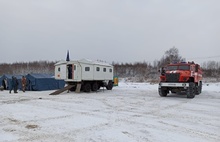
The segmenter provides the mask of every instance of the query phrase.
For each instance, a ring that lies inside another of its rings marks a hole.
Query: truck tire
[[[202,90],[202,82],[200,82],[198,86],[195,87],[195,94],[197,95],[201,94]]]
[[[86,83],[85,85],[84,83],[83,90],[85,92],[90,92],[91,90],[91,84],[90,83]]]
[[[187,96],[187,98],[194,98],[195,96],[195,83],[194,82],[190,82],[189,85],[189,87],[188,87],[186,92]]]
[[[106,87],[107,90],[112,90],[113,86],[113,82],[111,81],[109,81],[107,86]]]
[[[97,91],[99,88],[99,86],[97,82],[94,82],[92,85],[92,91]]]
[[[199,90],[201,94],[202,92],[202,80],[200,83],[200,87]]]
[[[162,88],[158,88],[159,95],[162,97],[166,97],[167,95],[167,90],[166,89],[161,87]]]
[[[199,95],[199,91],[200,89],[199,90],[200,86],[199,85],[195,85],[195,95]]]

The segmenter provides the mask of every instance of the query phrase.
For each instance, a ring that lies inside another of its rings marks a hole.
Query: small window
[[[90,71],[90,67],[85,67],[85,71]]]
[[[96,67],[96,71],[100,71],[100,67]]]
[[[191,66],[191,71],[195,71],[195,67],[193,66]]]
[[[112,72],[112,69],[109,69],[109,72]]]
[[[103,72],[106,72],[106,68],[103,68]]]
[[[74,70],[76,70],[76,65],[74,65]]]
[[[59,73],[60,71],[60,66],[58,69]]]

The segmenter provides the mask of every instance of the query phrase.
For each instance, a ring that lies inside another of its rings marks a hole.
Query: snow
[[[27,142],[31,141],[36,142],[42,141],[46,142],[57,141],[74,141],[81,142],[85,141],[98,142],[119,142],[124,141],[135,142],[139,141],[154,142],[166,141],[167,142],[184,142],[188,141],[199,142],[216,142],[220,141],[220,83],[205,83],[203,86],[203,92],[192,99],[187,99],[185,95],[170,94],[166,97],[160,97],[157,91],[158,85],[146,83],[132,83],[120,82],[118,87],[114,87],[111,91],[105,90],[101,90],[97,92],[85,93],[66,92],[62,94],[54,96],[47,95],[53,91],[33,92],[20,92],[17,94],[11,94],[7,91],[0,91],[0,142]]]

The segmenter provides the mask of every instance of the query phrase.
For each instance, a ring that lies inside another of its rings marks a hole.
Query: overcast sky
[[[70,56],[71,60],[85,58],[96,60],[103,60],[111,63],[112,61],[119,62],[132,62],[141,61],[151,62],[155,60],[159,60],[164,54],[168,50],[174,46],[179,49],[180,55],[188,60],[192,60],[199,62],[210,60],[220,61],[220,0],[0,0],[0,63],[6,62],[9,63],[24,61],[26,62],[43,60],[54,61],[65,59],[67,50],[70,50]]]

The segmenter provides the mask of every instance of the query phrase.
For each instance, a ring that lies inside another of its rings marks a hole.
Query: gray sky
[[[8,63],[24,61],[32,61],[47,60],[52,61],[65,59],[67,50],[70,50],[70,59],[77,59],[86,58],[94,60],[103,60],[111,63],[112,61],[119,62],[126,62],[147,61],[151,62],[157,59],[158,60],[163,56],[165,52],[174,46],[179,49],[180,55],[188,59],[197,62],[212,60],[220,61],[220,0],[0,0],[0,63],[6,62]]]

